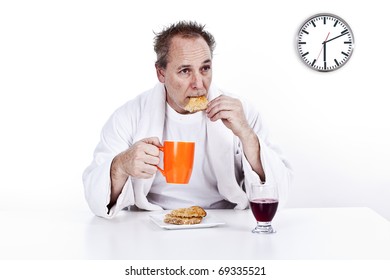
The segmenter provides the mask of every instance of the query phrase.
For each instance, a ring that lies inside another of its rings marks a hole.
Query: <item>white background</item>
[[[154,70],[153,30],[160,31],[164,26],[179,20],[194,20],[204,23],[217,40],[214,61],[214,79],[222,88],[251,100],[262,112],[277,142],[294,168],[295,178],[288,207],[323,207],[368,206],[390,220],[390,170],[388,160],[390,156],[389,70],[390,60],[389,56],[388,15],[384,1],[375,0],[355,2],[338,0],[272,1],[156,1],[42,1],[0,1],[0,8],[0,191],[0,209],[20,209],[28,211],[47,209],[86,209],[81,176],[84,169],[90,163],[102,126],[114,110],[128,100],[153,86],[157,80]],[[344,18],[353,30],[356,42],[354,53],[346,66],[332,73],[319,73],[308,68],[299,60],[294,43],[297,31],[306,18],[320,12],[330,12]]]

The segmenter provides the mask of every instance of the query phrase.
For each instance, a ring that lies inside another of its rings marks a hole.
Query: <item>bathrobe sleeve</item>
[[[290,165],[283,155],[280,149],[271,140],[269,131],[260,114],[252,105],[242,100],[244,109],[248,122],[258,137],[260,145],[260,158],[265,174],[266,182],[276,183],[278,187],[279,199],[279,205],[282,207],[287,201],[289,191],[292,181],[292,170]],[[246,187],[254,183],[262,183],[257,173],[253,171],[245,156],[242,156],[242,166],[244,174],[244,183]]]
[[[128,102],[113,113],[102,129],[100,140],[94,152],[94,157],[92,163],[86,169],[83,174],[84,191],[86,200],[91,210],[95,215],[107,218],[112,218],[121,210],[126,207],[134,204],[134,194],[131,179],[128,179],[115,205],[109,210],[107,206],[110,200],[111,189],[110,170],[112,161],[115,156],[128,148],[132,143],[132,131],[134,131],[136,124],[135,118],[136,114],[131,114],[128,112],[135,112],[132,107],[136,108],[132,102]]]

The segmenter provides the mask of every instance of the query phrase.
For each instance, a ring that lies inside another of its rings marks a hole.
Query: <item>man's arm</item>
[[[260,144],[256,134],[250,126],[245,116],[243,108],[240,100],[223,95],[222,95],[209,102],[206,112],[208,117],[213,121],[221,120],[227,128],[229,128],[240,140],[243,146],[243,150],[246,157],[253,170],[257,173],[262,181],[265,181],[265,175],[260,156]]]
[[[147,179],[152,177],[157,171],[157,166],[159,163],[159,151],[158,146],[161,146],[158,137],[152,137],[143,139],[137,142],[125,151],[119,154],[113,159],[110,170],[111,186],[111,190],[110,203],[106,206],[110,209],[116,202],[128,178],[131,177],[142,179]]]
[[[257,136],[251,128],[249,128],[247,132],[243,133],[242,136],[238,136],[243,146],[243,150],[246,158],[254,171],[259,175],[260,178],[264,183],[265,179],[265,173],[261,162],[260,153],[260,149],[261,149],[259,141]]]

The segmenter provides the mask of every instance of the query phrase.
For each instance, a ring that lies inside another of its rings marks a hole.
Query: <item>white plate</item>
[[[166,213],[163,213],[159,214],[155,214],[149,215],[152,221],[160,227],[166,229],[186,229],[205,228],[214,227],[216,226],[225,224],[225,222],[217,217],[212,215],[208,215],[202,219],[202,222],[198,224],[188,225],[179,225],[169,224],[164,222],[164,218]]]

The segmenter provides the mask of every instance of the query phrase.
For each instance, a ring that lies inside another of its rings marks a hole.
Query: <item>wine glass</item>
[[[272,228],[271,222],[276,213],[278,206],[279,200],[278,195],[277,184],[265,183],[263,184],[259,183],[251,184],[250,188],[247,192],[248,198],[250,203],[250,207],[255,218],[257,222],[257,226],[251,231],[254,233],[264,233],[268,234],[277,232]]]

